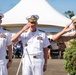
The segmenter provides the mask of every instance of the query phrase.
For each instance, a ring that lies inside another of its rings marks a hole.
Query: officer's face
[[[37,27],[37,22],[30,22],[30,27],[35,28],[33,27]]]
[[[38,24],[37,21],[35,22],[30,22],[30,27],[32,30],[36,30]]]

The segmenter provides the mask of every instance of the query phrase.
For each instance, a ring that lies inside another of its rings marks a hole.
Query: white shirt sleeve
[[[22,33],[18,39],[18,41],[23,40],[25,37],[25,33]]]
[[[45,33],[44,39],[44,43],[43,47],[45,48],[49,46],[50,44],[50,43]]]
[[[9,31],[7,34],[7,38],[6,36],[7,40],[6,45],[8,46],[12,44],[11,40],[12,36],[12,35]]]

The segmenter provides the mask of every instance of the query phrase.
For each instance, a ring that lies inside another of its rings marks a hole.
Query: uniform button
[[[27,42],[25,45],[26,46],[28,46]]]
[[[37,58],[37,56],[33,56],[33,58]]]

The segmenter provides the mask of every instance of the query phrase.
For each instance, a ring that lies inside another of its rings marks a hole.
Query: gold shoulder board
[[[40,29],[38,29],[39,31],[44,32],[46,32]]]

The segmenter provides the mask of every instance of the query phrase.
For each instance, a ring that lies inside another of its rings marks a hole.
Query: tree
[[[70,47],[65,49],[63,56],[65,60],[64,65],[64,66],[66,70],[69,74],[70,75],[76,75],[76,39],[71,42],[70,43]]]
[[[71,19],[72,16],[74,16],[74,11],[67,10],[69,11],[65,11],[64,15],[69,18]]]

